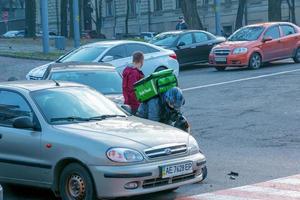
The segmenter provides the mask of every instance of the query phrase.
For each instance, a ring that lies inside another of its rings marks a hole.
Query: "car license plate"
[[[227,58],[225,57],[215,57],[215,61],[218,62],[227,62]]]
[[[165,166],[164,165],[161,169],[162,178],[166,178],[178,176],[191,173],[193,172],[193,162],[191,161],[189,162],[188,162],[177,164]]]

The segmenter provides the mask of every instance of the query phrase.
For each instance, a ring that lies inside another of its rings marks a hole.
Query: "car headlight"
[[[199,153],[199,146],[197,142],[194,138],[195,137],[189,136],[189,142],[188,147],[190,154],[195,154]]]
[[[106,154],[109,160],[110,159],[112,161],[121,163],[125,163],[138,162],[144,160],[144,158],[142,155],[142,154],[135,150],[124,148],[112,148],[108,150]]]
[[[233,52],[233,54],[243,54],[248,52],[248,49],[243,47],[239,48],[235,48]]]

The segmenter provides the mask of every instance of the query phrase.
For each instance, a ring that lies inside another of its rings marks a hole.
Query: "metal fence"
[[[4,21],[0,21],[0,35],[1,35],[8,31],[13,30],[24,30],[25,28],[25,19],[18,19],[14,20],[11,20],[6,23]]]

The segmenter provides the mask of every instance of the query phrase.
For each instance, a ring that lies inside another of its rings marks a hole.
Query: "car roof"
[[[73,70],[71,71],[78,70],[94,70],[111,71],[115,71],[115,66],[114,68],[111,64],[105,63],[100,63],[82,62],[68,62],[64,63],[57,63],[49,65],[49,70],[54,71],[60,71]]]
[[[27,81],[13,81],[1,82],[0,85],[0,89],[21,89],[29,91],[34,91],[48,89],[60,87],[85,87],[82,85],[77,83],[62,81],[51,81],[45,80],[33,81],[29,81],[25,80]],[[56,84],[58,83],[59,85]]]
[[[259,23],[248,25],[248,27],[257,26],[269,27],[270,26],[284,24],[293,25],[293,26],[295,25],[289,22],[265,22],[263,23]]]
[[[204,32],[209,33],[209,32],[202,30],[176,30],[174,31],[170,31],[159,33],[162,34],[180,34],[184,33],[197,32]]]
[[[136,41],[126,40],[111,40],[109,41],[101,41],[97,42],[84,45],[84,47],[95,46],[101,46],[110,47],[119,45],[124,44],[132,44],[130,43],[137,44],[142,44],[147,45],[147,43],[143,42]]]

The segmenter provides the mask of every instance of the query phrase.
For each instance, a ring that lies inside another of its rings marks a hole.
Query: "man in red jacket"
[[[129,66],[124,69],[123,74],[123,80],[122,84],[123,90],[123,95],[125,100],[125,104],[130,106],[133,114],[135,114],[137,111],[139,107],[140,103],[136,98],[134,91],[134,84],[138,81],[145,77],[141,69],[144,63],[144,56],[142,52],[135,52],[133,55],[133,66]]]

